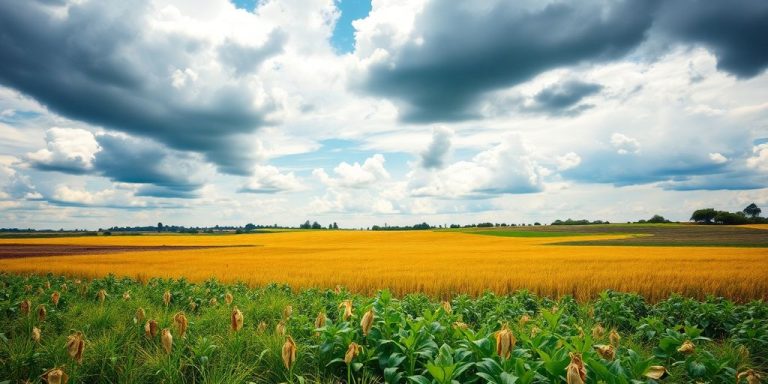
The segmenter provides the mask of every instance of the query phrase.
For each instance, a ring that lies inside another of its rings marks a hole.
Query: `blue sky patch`
[[[354,50],[355,42],[354,34],[355,30],[352,25],[352,21],[359,19],[365,18],[371,10],[371,0],[337,0],[337,6],[342,13],[337,22],[331,38],[331,43],[338,52],[343,54],[352,52]]]
[[[258,1],[259,0],[231,0],[232,3],[238,8],[246,10],[250,12],[251,11],[255,8]]]

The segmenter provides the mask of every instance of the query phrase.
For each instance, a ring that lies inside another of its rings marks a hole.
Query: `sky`
[[[31,0],[0,3],[0,227],[43,228],[90,228],[157,224],[197,226],[257,224],[295,226],[307,220],[349,228],[385,225],[549,222],[569,218],[625,222],[660,214],[672,220],[687,220],[694,209],[711,207],[736,212],[751,203],[768,206],[768,3],[763,0],[588,0],[582,1],[312,0]]]

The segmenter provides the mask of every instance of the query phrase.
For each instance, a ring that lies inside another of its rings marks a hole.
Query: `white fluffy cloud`
[[[324,184],[331,187],[354,188],[367,188],[378,182],[391,178],[384,165],[385,157],[381,154],[376,154],[366,160],[361,164],[355,161],[352,165],[346,162],[341,162],[338,166],[334,168],[334,177],[328,175],[323,168],[314,169],[313,174]]]
[[[577,166],[581,163],[581,157],[577,154],[573,152],[569,152],[564,155],[556,157],[557,163],[557,170],[561,171],[573,168]]]
[[[768,143],[764,143],[753,147],[753,155],[747,159],[747,167],[754,169],[764,172],[768,172]]]
[[[96,155],[101,149],[94,135],[89,131],[83,129],[54,127],[45,131],[47,148],[34,152],[28,154],[27,157],[33,164],[39,167],[54,170],[61,170],[76,173],[86,172],[92,168],[92,163]]]
[[[728,158],[718,152],[713,152],[715,153],[709,153],[709,157],[711,161],[717,164],[722,164],[727,162]]]
[[[505,137],[502,142],[491,148],[476,155],[469,161],[461,161],[454,163],[439,171],[425,173],[418,171],[412,175],[412,188],[411,192],[413,196],[427,196],[451,198],[476,197],[510,193],[528,193],[541,191],[543,187],[543,178],[548,173],[547,169],[539,165],[523,142],[519,134],[510,134]]]
[[[614,133],[611,135],[610,142],[611,144],[617,152],[619,154],[625,155],[626,154],[637,154],[640,150],[640,144],[638,140],[634,138],[632,138],[620,133]]]

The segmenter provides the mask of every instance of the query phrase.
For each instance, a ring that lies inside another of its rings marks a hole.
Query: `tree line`
[[[759,217],[762,211],[755,203],[751,203],[741,211],[735,212],[721,211],[710,208],[699,209],[693,212],[690,220],[698,223],[707,224],[722,224],[729,225],[752,224],[763,224],[768,223],[768,218]]]

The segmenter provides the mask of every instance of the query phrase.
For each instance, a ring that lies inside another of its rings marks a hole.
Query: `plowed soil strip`
[[[0,259],[22,258],[52,256],[90,255],[97,254],[106,254],[147,251],[166,251],[193,250],[217,248],[251,247],[247,246],[153,246],[105,246],[83,245],[37,244],[0,244]]]

